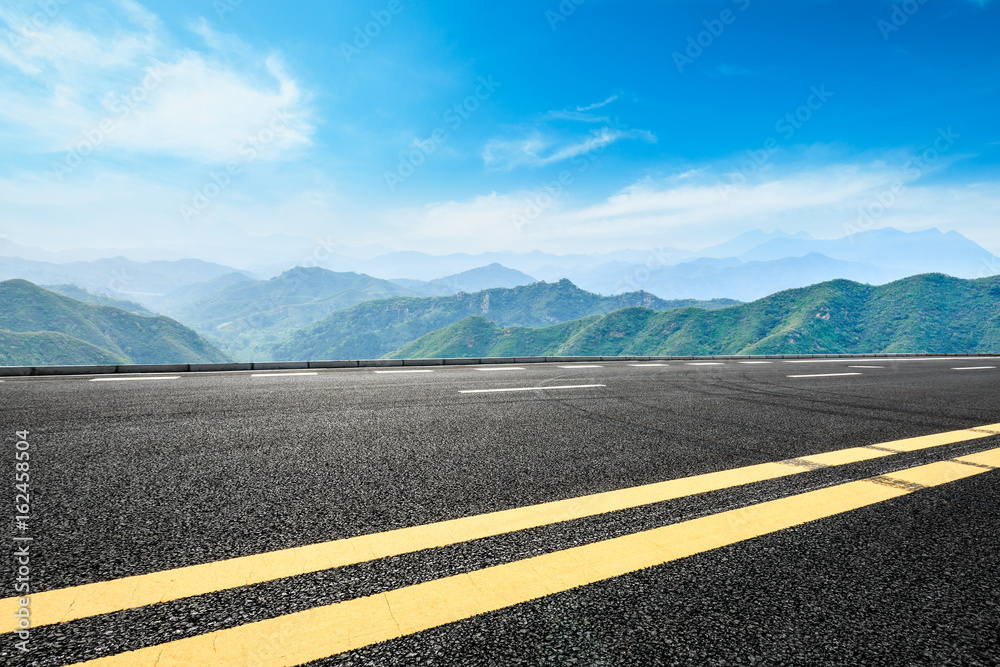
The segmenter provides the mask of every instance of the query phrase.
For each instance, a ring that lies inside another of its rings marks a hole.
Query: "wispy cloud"
[[[189,29],[201,37],[207,47],[214,51],[234,53],[243,56],[252,56],[253,51],[251,46],[235,35],[221,32],[214,29],[206,18],[201,17],[190,25]]]
[[[657,139],[650,131],[626,128],[616,119],[591,113],[618,100],[621,95],[615,94],[599,102],[574,108],[549,111],[529,126],[519,128],[513,133],[521,136],[494,138],[488,141],[481,152],[486,167],[510,169],[522,166],[539,167],[561,162],[608,146],[622,140],[643,140],[654,144]],[[603,124],[601,128],[591,130],[585,134],[563,128],[557,129],[555,121],[568,121],[572,123]]]
[[[582,136],[576,136],[566,139],[560,139],[553,137],[544,138],[538,134],[518,140],[493,139],[483,148],[483,159],[488,167],[512,169],[519,166],[540,167],[560,162],[602,149],[624,139],[640,139],[654,144],[657,138],[649,132],[644,130],[626,129],[622,130],[604,127]]]
[[[617,100],[620,96],[619,94],[615,94],[610,96],[603,101],[589,105],[581,107],[576,107],[576,111],[583,112],[590,111],[595,109],[603,107]]]
[[[759,76],[764,74],[766,70],[753,69],[727,65],[728,64],[719,64],[714,71],[715,75],[726,77],[746,77]]]
[[[550,110],[541,117],[541,122],[552,120],[560,120],[590,123],[606,123],[610,122],[610,118],[605,115],[598,115],[589,112],[608,106],[620,98],[620,94],[614,94],[602,101],[587,105],[568,109]]]

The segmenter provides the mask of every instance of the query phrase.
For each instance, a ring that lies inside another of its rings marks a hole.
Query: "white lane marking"
[[[873,369],[881,369],[885,368],[884,366],[864,365],[851,365],[847,367],[850,368]]]
[[[724,365],[724,362],[686,362],[686,365],[703,366],[707,366]]]
[[[256,373],[251,375],[251,377],[279,377],[302,376],[314,376],[319,374],[316,372],[284,372],[282,373]]]
[[[838,363],[836,362],[844,363],[852,361],[846,358],[832,359],[827,359],[811,359],[789,360],[781,360],[785,363]]]
[[[924,357],[912,358],[881,357],[872,359],[875,361],[884,362],[889,361],[904,362],[919,361],[940,361],[944,360],[955,361],[956,357]],[[783,360],[784,363],[825,363],[848,362],[853,360],[848,358],[841,358],[837,359],[811,359]],[[988,360],[993,360],[1000,359],[1000,357],[982,357],[979,359]]]
[[[474,390],[460,390],[459,393],[482,393],[507,392],[544,390],[557,389],[568,389],[589,388],[604,387],[607,385],[601,384],[591,384],[587,385],[574,385],[552,386],[527,387],[521,388],[478,389]]]
[[[736,363],[745,364],[771,364],[774,362],[770,361],[740,361]]]
[[[633,363],[629,366],[636,367],[663,367],[668,366],[668,364],[662,363]]]
[[[433,370],[425,369],[427,370],[379,370],[373,371],[378,374],[393,373],[433,373]]]
[[[604,367],[600,365],[586,364],[578,364],[574,365],[561,365],[557,367],[565,369],[590,368],[600,368]]]
[[[149,377],[108,377],[94,378],[89,381],[94,382],[123,381],[139,381],[162,380],[172,380],[179,379],[179,376],[151,376]]]
[[[995,366],[983,366],[981,367],[957,367],[951,370],[976,370],[995,369]]]
[[[862,373],[852,372],[847,373],[841,373],[819,374],[788,375],[787,377],[792,378],[802,378],[825,377],[853,376],[858,376],[863,375]]]
[[[508,371],[525,370],[525,368],[521,367],[476,367],[475,370],[480,371]]]

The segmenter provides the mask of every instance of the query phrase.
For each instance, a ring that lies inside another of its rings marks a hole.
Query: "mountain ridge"
[[[361,304],[333,314],[321,321],[291,334],[271,348],[271,358],[285,360],[377,358],[427,333],[456,322],[470,314],[481,314],[503,326],[522,324],[540,326],[555,324],[594,314],[604,314],[629,305],[669,308],[700,303],[709,307],[726,307],[737,303],[730,300],[707,302],[668,302],[645,292],[613,296],[602,296],[585,291],[565,279],[554,283],[541,282],[513,288],[495,288],[469,294],[462,293],[448,297],[402,297]]]
[[[423,336],[387,354],[387,358],[417,358],[442,356],[445,352],[459,356],[504,356],[503,337],[514,337],[522,347],[519,356],[717,355],[794,354],[1000,352],[1000,276],[971,280],[955,278],[941,274],[923,274],[875,287],[841,279],[781,292],[753,302],[713,311],[692,307],[658,312],[648,308],[624,308],[573,327],[571,322],[564,323],[562,332],[547,328],[506,327],[469,318]]]

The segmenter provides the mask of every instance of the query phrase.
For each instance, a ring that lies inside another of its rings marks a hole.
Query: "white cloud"
[[[285,151],[308,144],[312,129],[301,110],[303,96],[296,82],[285,74],[276,58],[267,59],[266,68],[278,86],[257,86],[239,73],[206,59],[200,54],[188,52],[173,62],[160,67],[156,74],[162,80],[151,93],[147,102],[136,104],[132,113],[111,136],[109,144],[130,150],[177,155],[207,162],[222,162],[239,158],[249,145],[248,138],[263,146],[260,156],[276,156]]]
[[[134,24],[141,26],[151,31],[156,28],[160,27],[160,22],[158,17],[134,0],[115,0],[113,4],[117,4]]]
[[[433,253],[494,251],[603,252],[626,248],[682,247],[694,250],[723,241],[749,229],[806,231],[818,238],[836,238],[867,227],[858,225],[859,209],[873,205],[900,176],[900,170],[888,161],[873,160],[835,164],[785,163],[724,198],[718,184],[724,180],[708,166],[682,170],[669,177],[647,177],[593,201],[585,201],[594,185],[582,176],[559,192],[544,188],[487,193],[457,201],[442,201],[401,209],[359,208],[322,176],[308,179],[277,164],[250,164],[208,207],[190,221],[183,220],[178,207],[191,202],[192,192],[209,182],[211,169],[195,168],[176,184],[157,183],[140,174],[97,166],[58,183],[44,175],[20,174],[0,179],[0,201],[4,201],[0,230],[21,244],[48,246],[55,242],[65,247],[113,247],[122,243],[192,248],[191,253],[213,256],[207,245],[225,246],[223,228],[228,222],[259,237],[275,231],[275,220],[284,221],[281,232],[311,236],[332,234],[355,245],[368,243]],[[909,231],[929,228],[954,229],[1000,255],[1000,230],[996,213],[1000,208],[1000,180],[955,185],[924,180],[908,180],[884,213],[873,220],[870,228],[890,226]]]
[[[220,163],[237,158],[247,139],[264,139],[265,147],[255,152],[262,158],[279,158],[309,143],[313,132],[307,96],[294,78],[285,71],[278,54],[260,55],[234,36],[217,33],[203,18],[191,27],[209,45],[205,52],[178,48],[172,36],[164,34],[158,19],[133,0],[118,0],[119,12],[100,34],[73,24],[59,14],[43,25],[33,25],[30,14],[4,10],[0,15],[8,34],[26,35],[14,47],[0,47],[0,82],[8,91],[0,102],[0,126],[17,139],[17,149],[24,153],[41,154],[72,150],[90,137],[100,137],[87,152],[102,156],[109,151],[168,155],[209,163]]]
[[[26,245],[38,245],[49,249],[140,246],[187,250],[188,256],[213,256],[204,252],[207,245],[223,247],[240,242],[246,245],[245,235],[266,236],[273,233],[319,235],[353,222],[347,220],[345,202],[338,198],[334,186],[323,179],[302,179],[300,174],[286,174],[280,165],[249,165],[197,215],[185,220],[180,206],[190,204],[192,192],[210,181],[210,170],[196,168],[173,183],[158,182],[139,172],[133,173],[96,163],[92,168],[58,183],[47,174],[20,172],[0,179],[0,199],[4,204],[0,219],[0,235]],[[258,255],[267,256],[268,246],[257,247]],[[275,227],[275,220],[286,221],[278,231]]]
[[[723,198],[718,179],[709,169],[693,169],[668,178],[645,178],[591,205],[575,204],[581,194],[572,186],[555,198],[547,198],[545,190],[487,194],[467,200],[437,203],[418,209],[392,212],[392,218],[413,221],[393,231],[394,238],[369,238],[373,241],[436,252],[443,250],[477,252],[493,248],[520,251],[540,249],[558,253],[603,251],[627,248],[671,246],[695,249],[717,243],[750,229],[806,231],[819,238],[836,238],[867,229],[890,226],[909,231],[929,228],[956,229],[995,252],[1000,252],[1000,232],[995,211],[1000,210],[1000,181],[958,186],[907,179],[898,168],[877,160],[868,163],[812,164],[788,164],[771,175],[758,179],[736,194]],[[867,221],[859,218],[859,210],[877,203],[901,177],[904,185],[884,212]]]

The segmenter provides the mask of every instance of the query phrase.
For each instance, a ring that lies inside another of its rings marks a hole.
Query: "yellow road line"
[[[237,665],[293,666],[390,640],[647,568],[878,503],[928,487],[940,485],[1000,468],[1000,447],[969,456],[910,468],[888,475],[846,483],[617,538],[356,599],[82,663],[78,667]]]
[[[38,627],[310,573],[616,511],[792,475],[827,466],[835,466],[1000,434],[999,424],[881,443],[879,449],[856,447],[779,462],[766,463],[563,500],[259,554],[32,594],[32,627]],[[0,600],[0,634],[17,630],[14,614],[20,607],[17,597]]]

